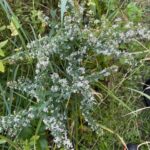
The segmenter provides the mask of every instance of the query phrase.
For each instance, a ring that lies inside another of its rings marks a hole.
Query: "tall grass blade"
[[[66,8],[67,0],[61,0],[61,23],[63,23],[63,20],[64,14],[66,10]]]

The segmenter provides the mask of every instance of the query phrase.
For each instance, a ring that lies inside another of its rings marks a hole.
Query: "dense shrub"
[[[94,88],[94,83],[102,81],[109,76],[116,73],[120,68],[124,67],[126,70],[136,66],[137,62],[132,54],[132,50],[128,49],[126,45],[134,43],[134,40],[145,41],[150,39],[150,31],[142,26],[141,24],[135,25],[131,22],[127,23],[120,18],[115,19],[113,24],[108,21],[104,16],[98,21],[93,14],[94,14],[91,10],[86,12],[87,22],[83,22],[84,4],[79,6],[78,10],[76,10],[72,3],[68,3],[67,10],[63,23],[59,23],[55,27],[56,32],[52,35],[48,35],[32,42],[27,45],[29,51],[22,51],[10,57],[9,62],[12,63],[16,63],[19,61],[27,61],[32,59],[35,64],[35,75],[33,79],[28,79],[21,77],[16,81],[9,81],[8,86],[13,89],[18,90],[25,94],[25,93],[30,97],[31,103],[28,109],[21,108],[23,109],[11,115],[0,117],[0,132],[9,136],[14,137],[25,128],[31,126],[31,121],[41,118],[45,129],[51,131],[51,135],[54,137],[54,141],[58,147],[63,147],[66,149],[73,149],[73,144],[69,137],[67,125],[70,115],[70,111],[75,108],[74,104],[80,112],[91,129],[100,135],[101,128],[93,116],[94,109],[97,104],[97,98]]]

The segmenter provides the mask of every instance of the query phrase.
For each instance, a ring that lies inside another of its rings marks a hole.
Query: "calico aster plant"
[[[113,25],[103,18],[100,21],[95,18],[92,11],[87,11],[88,23],[84,25],[83,19],[84,5],[79,6],[79,10],[77,11],[73,9],[73,4],[68,2],[67,11],[63,24],[60,23],[55,27],[56,33],[55,35],[48,35],[32,42],[27,45],[29,51],[22,51],[10,57],[9,62],[11,63],[15,63],[19,61],[31,59],[36,60],[35,75],[33,80],[28,79],[21,77],[16,81],[11,81],[7,83],[9,87],[27,94],[33,102],[29,108],[23,110],[7,116],[1,116],[0,121],[0,133],[6,134],[14,138],[22,129],[31,125],[31,121],[35,119],[41,118],[45,127],[45,129],[50,131],[58,148],[62,147],[69,150],[74,149],[73,143],[69,137],[68,130],[66,126],[68,118],[69,118],[67,109],[69,104],[73,101],[79,101],[80,105],[79,107],[85,120],[94,132],[95,130],[98,135],[101,131],[100,126],[92,116],[92,112],[94,111],[94,107],[97,103],[97,101],[92,84],[93,83],[108,77],[117,72],[119,67],[118,64],[120,59],[124,59],[124,64],[130,68],[137,64],[129,50],[121,50],[120,48],[122,44],[130,43],[135,40],[150,40],[150,32],[147,28],[143,28],[141,24],[136,26],[132,23],[123,24],[120,19],[116,19]],[[96,57],[111,57],[114,63],[115,64],[109,63],[105,67],[101,67],[101,61],[98,62],[100,67],[94,71],[88,66],[88,62],[92,62]]]

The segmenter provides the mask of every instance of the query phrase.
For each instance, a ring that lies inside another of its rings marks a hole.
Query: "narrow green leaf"
[[[1,28],[0,26],[0,31],[2,31],[6,29],[6,26],[2,26]]]
[[[66,8],[67,0],[61,0],[61,22],[63,22],[64,12],[65,14]]]
[[[42,150],[48,150],[48,143],[46,138],[40,138],[39,143]]]
[[[18,31],[18,30],[21,26],[17,17],[13,15],[11,18],[11,22],[9,26],[7,28],[11,30],[11,36],[17,36],[19,34]]]
[[[17,36],[18,34],[17,28],[15,26],[11,20],[11,22],[9,26],[6,27],[11,30],[11,36]]]
[[[5,70],[4,66],[1,60],[0,63],[0,72],[4,72]]]
[[[16,28],[17,29],[19,29],[21,26],[17,17],[13,15],[12,17],[12,21],[14,25]]]
[[[39,136],[37,135],[35,135],[31,137],[30,141],[30,145],[33,145],[39,140]]]
[[[103,90],[108,93],[108,95],[115,99],[117,101],[123,106],[129,110],[130,111],[132,111],[132,109],[120,99],[115,95],[114,94],[113,92],[104,85],[101,83],[97,84],[97,85],[103,89],[101,90]]]
[[[9,40],[5,40],[5,41],[0,42],[0,49],[6,45],[8,41]]]
[[[0,139],[0,144],[3,144],[7,142],[5,139]]]
[[[5,55],[2,49],[0,49],[0,56],[4,57]]]
[[[4,136],[0,135],[0,139],[3,140],[4,140],[14,148],[17,150],[21,150],[21,148],[13,141]]]
[[[30,150],[30,145],[28,141],[26,140],[24,143],[24,148],[23,146],[24,150]]]
[[[147,97],[145,98],[150,99],[150,96],[142,92],[135,89],[129,88],[128,89],[137,93],[141,95]]]
[[[101,7],[99,1],[100,0],[94,0],[98,13],[99,17],[101,17],[102,13]]]

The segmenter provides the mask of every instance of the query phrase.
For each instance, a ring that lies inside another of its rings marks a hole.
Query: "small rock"
[[[128,144],[127,145],[128,150],[134,150],[138,150],[138,146],[139,145],[130,143]],[[126,148],[123,150],[127,150]]]

